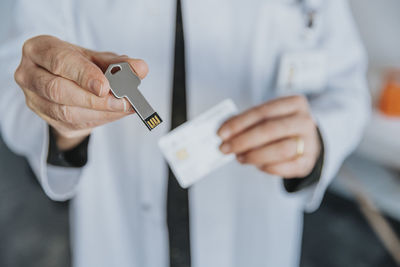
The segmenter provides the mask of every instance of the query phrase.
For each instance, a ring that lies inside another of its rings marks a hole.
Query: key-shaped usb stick
[[[163,121],[153,109],[138,89],[141,82],[140,78],[136,75],[128,63],[124,62],[120,63],[112,64],[106,69],[105,75],[108,80],[110,84],[111,90],[116,98],[121,98],[125,97],[148,128],[150,130],[154,129],[158,125]]]

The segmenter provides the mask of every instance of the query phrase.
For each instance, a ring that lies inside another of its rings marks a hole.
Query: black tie
[[[190,266],[190,248],[189,225],[189,213],[188,190],[180,187],[173,173],[169,169],[167,204],[167,220],[169,235],[170,259],[170,267],[186,267]],[[171,130],[175,128],[187,120],[186,101],[185,76],[185,67],[184,40],[182,22],[181,5],[180,0],[177,1],[176,22],[175,45],[174,70],[173,85]]]

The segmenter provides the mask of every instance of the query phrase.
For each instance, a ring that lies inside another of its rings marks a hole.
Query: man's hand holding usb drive
[[[47,122],[55,131],[59,148],[63,150],[67,150],[75,146],[88,136],[94,127],[114,121],[133,113],[133,109],[125,98],[117,99],[110,92],[110,84],[103,73],[111,63],[128,62],[142,80],[148,72],[148,66],[144,61],[121,56],[108,52],[96,52],[73,45],[50,36],[39,36],[26,41],[23,48],[23,54],[21,62],[15,74],[15,79],[25,94],[27,106]]]
[[[303,177],[307,176],[313,169],[320,153],[321,145],[317,127],[310,113],[308,103],[306,98],[301,96],[291,96],[274,100],[253,108],[226,121],[220,128],[218,132],[219,136],[224,140],[219,149],[225,154],[234,153],[240,163],[256,165],[260,170],[286,178]]]

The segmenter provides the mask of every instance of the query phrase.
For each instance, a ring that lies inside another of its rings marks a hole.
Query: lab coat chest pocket
[[[316,9],[307,9],[299,5],[284,5],[279,8],[275,14],[274,21],[281,30],[278,36],[280,45],[280,59],[278,60],[276,85],[277,95],[300,94],[309,94],[319,92],[326,88],[327,80],[327,69],[326,54],[324,50],[321,46],[321,40],[322,22]]]
[[[326,88],[327,83],[326,62],[325,60],[326,56],[321,45],[321,38],[323,30],[322,17],[317,12],[312,29],[307,29],[304,10],[297,0],[270,0],[263,3],[257,11],[257,21],[251,49],[251,64],[249,70],[251,94],[255,104],[279,96],[293,94],[309,94],[318,92]],[[293,66],[296,66],[296,73],[293,72]]]

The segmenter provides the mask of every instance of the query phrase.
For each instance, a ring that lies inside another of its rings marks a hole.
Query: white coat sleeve
[[[366,82],[366,69],[367,63],[364,49],[355,26],[348,3],[344,0],[328,0],[323,2],[321,13],[325,26],[323,36],[321,40],[323,49],[327,52],[328,82],[326,90],[309,98],[311,109],[320,131],[324,143],[325,153],[321,176],[319,182],[312,187],[308,189],[307,199],[305,207],[305,211],[312,211],[318,208],[326,189],[338,171],[343,161],[356,147],[362,136],[363,130],[370,113],[370,97]]]
[[[49,142],[48,127],[45,121],[41,119],[26,106],[24,94],[14,80],[14,72],[20,61],[22,48],[24,41],[34,36],[45,34],[52,35],[62,39],[71,39],[71,22],[68,16],[70,1],[59,1],[43,0],[39,1],[19,0],[10,2],[10,6],[5,6],[1,8],[8,8],[8,14],[9,18],[6,33],[0,37],[0,131],[5,142],[15,153],[25,156],[44,190],[49,197],[54,200],[65,200],[73,196],[80,178],[81,168],[65,168],[47,165],[47,157]]]

